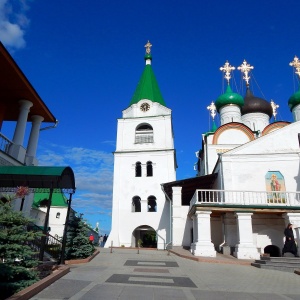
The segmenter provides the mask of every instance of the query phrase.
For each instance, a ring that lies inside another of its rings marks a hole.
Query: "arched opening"
[[[132,246],[136,247],[151,248],[157,248],[157,235],[155,230],[151,227],[147,225],[143,225],[138,227],[133,231],[133,237]]]
[[[142,171],[141,162],[136,162],[135,169],[135,177],[141,177],[142,173]]]
[[[147,163],[146,169],[147,173],[147,177],[149,177],[153,176],[153,168],[152,163],[153,162],[149,161]]]
[[[269,256],[272,257],[281,257],[281,253],[280,248],[274,245],[269,245],[264,248],[264,253],[271,255]]]
[[[155,196],[149,196],[147,201],[148,211],[149,212],[155,212],[157,211],[157,207],[156,198]]]
[[[132,212],[141,212],[141,198],[138,196],[134,196],[132,199]]]
[[[135,136],[135,143],[153,143],[153,129],[151,125],[146,123],[142,123],[144,124],[141,124],[136,127]]]

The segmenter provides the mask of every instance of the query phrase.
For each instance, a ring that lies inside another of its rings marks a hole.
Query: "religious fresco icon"
[[[286,189],[285,185],[284,176],[278,171],[268,171],[265,177],[266,187],[266,189],[268,193],[268,203],[286,203],[286,195],[285,193]]]

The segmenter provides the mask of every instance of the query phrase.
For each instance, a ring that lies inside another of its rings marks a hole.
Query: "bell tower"
[[[113,198],[112,215],[112,228],[105,247],[114,246],[135,247],[139,246],[163,249],[171,240],[170,215],[171,203],[166,198],[161,188],[162,183],[176,181],[176,160],[172,124],[171,111],[166,105],[161,94],[151,66],[152,59],[151,50],[152,46],[148,40],[146,46],[145,60],[146,64],[138,85],[128,107],[122,113],[122,118],[118,119],[116,148],[114,156]]]

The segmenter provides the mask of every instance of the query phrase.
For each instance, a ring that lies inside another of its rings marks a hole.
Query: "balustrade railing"
[[[31,247],[36,250],[37,254],[37,258],[38,257],[42,247],[42,244],[45,243],[44,252],[52,256],[53,258],[58,259],[60,258],[61,250],[62,246],[62,242],[51,235],[47,234],[45,237],[44,235],[41,237],[36,239],[31,243]],[[42,229],[38,226],[36,226],[36,225],[32,223],[28,225],[27,230],[29,231],[42,232]]]
[[[8,153],[10,146],[11,145],[14,143],[11,141],[1,133],[0,134],[0,150],[6,153]]]
[[[273,206],[300,206],[300,192],[292,192],[274,191],[270,192],[252,191],[245,191],[213,190],[205,190],[199,189],[195,191],[190,203],[190,208],[195,204],[217,204],[224,205],[228,204],[237,205],[250,205]]]

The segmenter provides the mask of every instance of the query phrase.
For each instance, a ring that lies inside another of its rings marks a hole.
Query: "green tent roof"
[[[0,166],[0,187],[9,187],[26,186],[30,188],[47,188],[70,189],[75,192],[75,180],[73,170],[69,167],[54,167],[32,166]]]
[[[161,93],[150,63],[147,63],[141,77],[137,87],[133,96],[131,100],[130,105],[138,103],[140,100],[145,99],[151,100],[151,101],[159,103],[164,106],[166,106]],[[152,59],[151,55],[146,55],[144,60],[152,62],[151,61]]]
[[[67,207],[68,206],[67,199],[60,189],[57,189],[53,192],[51,202],[51,206]],[[50,195],[50,193],[45,192],[43,193],[36,193],[34,194],[33,205],[31,206],[35,207],[39,207],[41,202],[44,200],[48,200]]]

